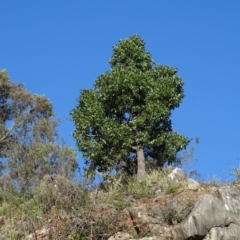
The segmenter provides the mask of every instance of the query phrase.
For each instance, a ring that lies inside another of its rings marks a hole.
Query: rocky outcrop
[[[208,194],[204,194],[206,195],[201,196],[194,205],[194,207],[183,223],[179,225],[180,226],[173,231],[178,231],[182,239],[203,239],[214,227],[223,228],[228,226],[232,223],[237,223],[236,217],[229,209],[225,204],[216,197]]]
[[[152,189],[156,194],[154,198],[142,199],[134,199],[130,206],[123,211],[125,217],[121,220],[127,222],[127,227],[132,231],[126,232],[118,232],[111,236],[108,236],[108,240],[131,240],[135,239],[142,240],[218,240],[240,240],[240,183],[231,183],[216,187],[209,186],[205,184],[201,184],[194,180],[189,178],[181,169],[176,168],[168,176],[168,180],[174,185],[180,183],[186,187],[170,194],[163,193],[161,186],[155,186],[160,190]],[[61,192],[61,180],[55,176],[53,180],[48,178],[44,181],[51,184]],[[41,236],[47,235],[47,228],[42,232],[36,232]],[[34,239],[35,235],[29,235],[27,239]],[[94,209],[101,212],[104,206],[100,209]],[[114,215],[117,212],[113,211]],[[65,193],[65,187],[63,192]]]
[[[221,202],[223,202],[226,209],[234,214],[237,219],[238,217],[238,221],[240,221],[240,190],[239,186],[234,186],[225,186],[219,187],[216,191],[217,196]]]
[[[224,240],[239,240],[240,236],[240,226],[237,224],[233,224],[233,223],[226,227],[215,227],[211,229],[211,230],[206,236],[203,240],[215,240],[219,239]]]
[[[172,195],[161,195],[146,203],[142,203],[137,206],[132,206],[127,209],[130,214],[135,226],[141,227],[139,226],[148,225],[152,237],[139,238],[148,240],[152,239],[159,240],[171,239],[180,240],[240,240],[240,184],[232,184],[216,187],[204,186],[192,179],[187,178],[186,174],[182,170],[177,168],[168,177],[173,183],[184,182],[188,188]],[[125,238],[118,232],[119,239],[124,240],[133,239],[128,236]],[[142,229],[137,229],[138,233]]]

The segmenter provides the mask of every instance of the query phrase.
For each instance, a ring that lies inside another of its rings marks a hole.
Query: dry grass
[[[131,205],[132,199],[147,199],[156,197],[155,190],[159,189],[166,194],[171,194],[183,190],[185,186],[180,183],[174,183],[170,181],[167,176],[173,169],[169,167],[158,171],[153,171],[147,174],[144,181],[138,182],[135,176],[129,177],[120,176],[118,177],[112,177],[111,181],[105,189],[101,189],[101,185],[96,186],[92,192],[80,184],[74,183],[68,180],[63,181],[59,177],[58,182],[54,179],[53,183],[49,182],[45,178],[45,183],[40,183],[34,190],[30,198],[18,196],[15,192],[4,192],[2,200],[0,204],[0,215],[4,217],[5,223],[0,232],[8,239],[23,239],[31,233],[40,233],[41,230],[48,229],[48,234],[51,239],[64,239],[79,240],[92,239],[90,240],[104,239],[119,231],[125,231],[132,235],[137,235],[131,219],[124,213],[123,209]],[[138,233],[139,237],[143,237],[146,232]],[[147,229],[145,225],[141,229]]]

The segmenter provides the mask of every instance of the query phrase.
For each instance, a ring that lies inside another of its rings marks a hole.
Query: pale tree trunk
[[[137,177],[138,181],[140,181],[144,180],[145,176],[145,159],[144,154],[143,147],[137,147]]]

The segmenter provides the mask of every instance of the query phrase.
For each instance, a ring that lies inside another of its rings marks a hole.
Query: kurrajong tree
[[[73,134],[78,146],[84,157],[86,166],[86,172],[88,176],[94,176],[96,170],[101,172],[109,171],[113,169],[119,170],[122,169],[131,174],[137,173],[138,180],[144,179],[146,162],[155,162],[160,168],[166,163],[171,164],[177,161],[176,154],[187,146],[190,140],[183,136],[173,130],[170,118],[172,110],[178,107],[184,97],[182,80],[177,74],[177,69],[172,67],[155,64],[151,58],[151,54],[145,51],[145,43],[138,35],[134,35],[127,39],[120,40],[118,44],[113,47],[113,55],[110,61],[111,69],[98,77],[92,90],[85,89],[81,91],[76,108],[71,111],[72,117],[75,124],[75,130]]]
[[[44,175],[56,173],[68,177],[72,177],[77,166],[75,151],[71,148],[57,143],[57,133],[56,128],[60,121],[54,117],[51,102],[44,96],[32,94],[25,89],[22,84],[16,84],[11,82],[6,71],[1,69],[0,74],[0,167],[0,185],[3,186],[10,183],[16,190],[24,193],[28,193],[37,185]]]

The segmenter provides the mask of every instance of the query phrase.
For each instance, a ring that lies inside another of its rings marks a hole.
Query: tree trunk
[[[144,154],[143,147],[138,147],[137,150],[137,177],[138,181],[140,181],[144,180],[145,176],[145,159]]]

